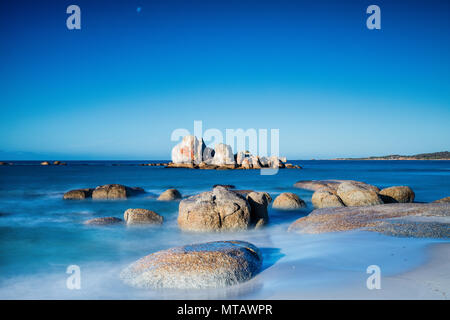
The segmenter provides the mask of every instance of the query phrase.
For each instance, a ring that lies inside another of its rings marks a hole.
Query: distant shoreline
[[[426,161],[449,161],[450,159],[450,158],[436,159],[430,159],[410,158],[404,158],[394,159],[376,158],[336,158],[327,160],[335,160],[339,161],[346,160],[356,160],[360,161],[367,160],[386,161],[402,161],[407,160]]]
[[[329,159],[332,160],[450,160],[450,152],[446,151],[441,152],[427,153],[413,155],[409,156],[405,155],[398,155],[376,156],[368,157],[354,158],[339,158]]]

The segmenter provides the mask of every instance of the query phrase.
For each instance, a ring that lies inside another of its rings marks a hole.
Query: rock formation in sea
[[[247,281],[258,273],[262,265],[262,256],[258,248],[250,243],[242,241],[216,241],[182,246],[156,252],[144,257],[128,266],[121,272],[120,277],[127,285],[139,288],[177,288],[181,289],[218,288],[230,286]]]
[[[97,199],[107,200],[116,199],[126,199],[131,196],[139,195],[146,192],[142,188],[136,187],[130,187],[118,184],[109,184],[107,185],[102,185],[95,188],[87,188],[81,189],[71,190],[67,192],[63,195],[63,199],[68,200],[80,200],[88,198]]]
[[[300,233],[320,233],[344,231],[358,229],[369,231],[374,231],[389,235],[398,236],[415,237],[450,238],[450,204],[446,203],[394,203],[388,204],[359,207],[345,207],[316,209],[307,216],[299,219],[290,225],[289,231]]]
[[[222,186],[217,186],[211,191],[204,192],[185,199],[180,202],[179,206],[178,225],[182,230],[200,232],[225,231],[232,231],[245,230],[256,226],[260,227],[268,222],[267,206],[272,198],[267,193],[239,190],[231,190]]]
[[[182,141],[178,144],[172,149],[172,162],[175,164],[193,164],[197,165],[201,163],[203,156],[203,152],[206,147],[202,139],[198,139],[192,135],[188,135],[183,137]]]
[[[250,224],[250,218],[251,208],[244,197],[223,187],[219,186],[210,191],[201,193],[183,200],[179,204],[178,224],[181,229],[189,231],[227,231],[244,230],[248,228]]]
[[[273,168],[281,168],[302,169],[299,165],[286,164],[286,158],[274,156],[268,157],[260,157],[256,155],[252,155],[249,151],[239,151],[235,154],[233,154],[231,146],[222,143],[216,144],[214,149],[205,146],[203,139],[199,139],[191,134],[183,138],[181,142],[176,145],[172,150],[172,162],[167,165],[168,168],[187,168],[210,169],[224,170],[231,169],[250,169]]]
[[[315,208],[339,207],[346,206],[366,206],[377,205],[385,203],[409,203],[414,201],[415,194],[411,188],[407,186],[394,186],[381,190],[377,187],[366,183],[352,180],[307,180],[295,182],[294,187],[315,191],[311,199]]]

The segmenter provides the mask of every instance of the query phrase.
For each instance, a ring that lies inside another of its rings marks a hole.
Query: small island
[[[442,151],[444,152],[425,153],[408,156],[406,155],[392,155],[380,156],[376,156],[361,158],[336,158],[331,160],[450,160],[450,152],[448,151]]]

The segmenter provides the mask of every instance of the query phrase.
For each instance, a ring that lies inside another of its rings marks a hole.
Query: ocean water
[[[426,261],[426,246],[447,240],[398,238],[358,231],[317,235],[300,235],[285,232],[291,222],[312,212],[311,191],[292,188],[295,181],[314,179],[353,179],[373,184],[381,188],[394,185],[408,185],[416,192],[416,202],[429,202],[450,195],[450,161],[289,161],[303,166],[303,170],[285,169],[272,176],[261,176],[258,170],[215,171],[211,170],[169,169],[161,167],[138,166],[144,161],[93,161],[89,162],[69,161],[67,166],[41,166],[34,162],[18,162],[13,166],[0,166],[0,299],[182,299],[203,298],[226,299],[313,298],[334,290],[365,287],[368,265],[379,265],[384,275],[395,275],[413,269]],[[140,258],[153,252],[174,246],[216,240],[246,240],[261,248],[264,260],[261,272],[251,280],[243,284],[223,289],[199,290],[146,290],[130,288],[123,284],[118,276],[122,268]],[[268,192],[274,197],[283,192],[294,192],[307,202],[307,208],[287,213],[269,208],[270,223],[266,228],[236,233],[188,233],[180,231],[177,226],[178,202],[156,202],[157,195],[168,188],[178,188],[184,197],[208,190],[215,184],[233,184],[238,189],[249,189]],[[126,200],[106,201],[62,201],[63,192],[73,189],[91,187],[112,183],[143,187],[147,194]],[[96,217],[112,216],[121,218],[127,208],[144,208],[153,210],[163,216],[166,222],[160,227],[128,227],[121,225],[95,227],[82,225],[84,221]],[[79,265],[81,272],[81,290],[69,290],[66,285],[67,275],[66,270],[69,265]]]

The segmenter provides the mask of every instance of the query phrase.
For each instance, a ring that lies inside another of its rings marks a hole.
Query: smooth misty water
[[[415,192],[417,202],[428,202],[450,195],[450,161],[291,161],[303,166],[304,170],[286,169],[273,176],[261,176],[257,170],[216,171],[212,170],[168,169],[160,167],[146,167],[135,165],[142,162],[122,162],[120,167],[108,162],[69,162],[68,166],[41,166],[28,162],[20,162],[18,166],[0,166],[0,298],[54,298],[58,299],[101,298],[125,299],[134,298],[249,298],[300,297],[331,288],[342,288],[365,285],[367,266],[374,264],[381,266],[384,275],[392,275],[409,270],[424,262],[426,258],[424,247],[439,240],[395,238],[368,232],[353,232],[318,235],[302,235],[287,233],[287,228],[292,221],[311,212],[311,191],[292,188],[295,181],[311,179],[350,179],[363,181],[382,187],[394,185],[409,185]],[[252,280],[244,284],[225,289],[180,291],[176,290],[140,290],[127,287],[120,282],[117,275],[123,267],[139,258],[155,251],[174,246],[220,239],[247,240],[261,248],[264,256],[263,270]],[[294,192],[307,202],[308,208],[292,212],[281,212],[270,209],[270,226],[261,230],[236,233],[196,234],[181,232],[176,223],[178,202],[156,202],[156,196],[167,188],[176,187],[185,196],[208,190],[215,184],[233,184],[239,189],[250,189],[269,192],[273,197],[282,192]],[[62,201],[62,194],[71,189],[90,187],[112,183],[143,187],[148,195],[121,201]],[[123,225],[95,227],[82,225],[83,221],[96,217],[109,216],[122,217],[127,208],[145,208],[153,210],[164,216],[165,221],[162,227],[127,227]],[[81,290],[67,290],[66,285],[66,267],[73,264],[81,266]]]

